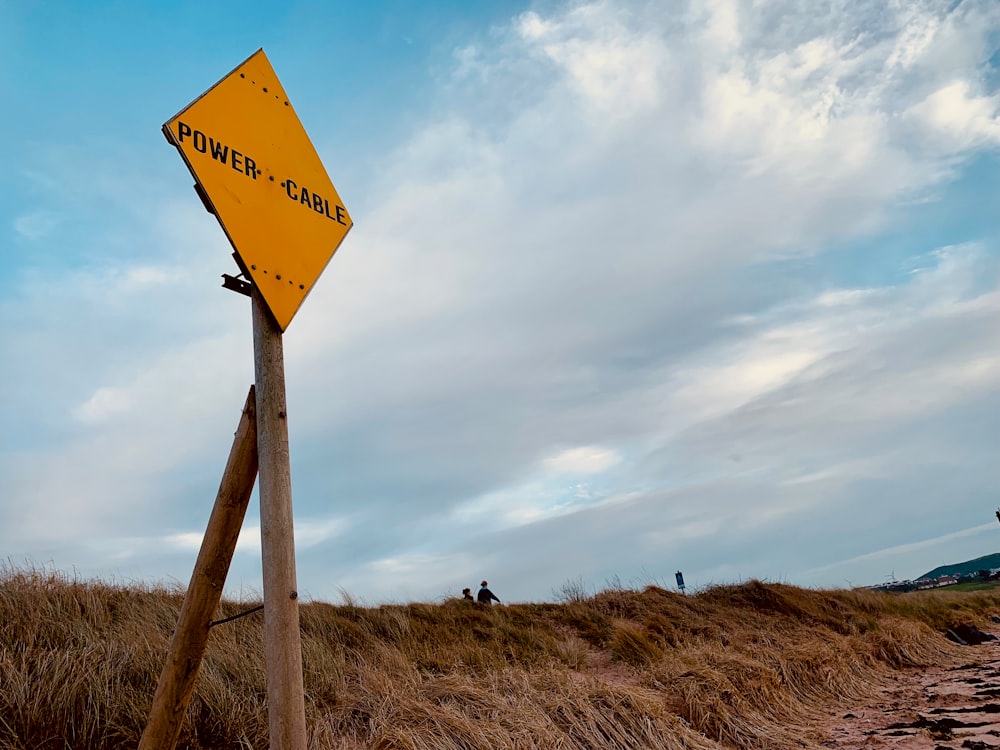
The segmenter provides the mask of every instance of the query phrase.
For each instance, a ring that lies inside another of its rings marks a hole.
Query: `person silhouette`
[[[488,583],[485,579],[481,584],[481,587],[477,594],[477,602],[480,604],[490,605],[494,601],[502,603],[500,599],[493,594],[488,587]]]
[[[464,588],[462,591],[463,596],[463,600],[474,601],[473,595],[472,597],[471,592],[471,588]]]

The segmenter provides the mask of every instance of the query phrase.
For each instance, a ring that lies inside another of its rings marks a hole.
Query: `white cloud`
[[[344,518],[337,517],[324,519],[309,518],[301,519],[295,523],[295,542],[297,548],[304,549],[318,545],[341,536],[350,528],[350,522]]]
[[[711,0],[703,5],[707,16],[704,28],[704,36],[710,45],[724,52],[733,53],[738,49],[742,39],[740,19],[740,4],[734,0]]]
[[[852,562],[889,557],[900,553],[923,549],[938,545],[944,542],[961,539],[980,534],[987,530],[994,530],[995,526],[990,522],[965,529],[903,545],[882,549],[845,562]]]
[[[204,533],[194,532],[180,532],[182,533],[170,534],[164,539],[168,544],[182,550],[199,550],[202,544],[204,537]]]
[[[167,268],[151,266],[140,266],[126,269],[122,277],[122,282],[123,291],[141,290],[149,286],[164,284],[177,279],[179,275],[171,273]]]
[[[76,417],[81,421],[87,423],[97,423],[102,422],[118,414],[129,410],[133,405],[133,401],[129,393],[121,389],[110,387],[100,387],[88,399],[75,410]]]
[[[663,41],[653,34],[642,35],[626,27],[608,4],[588,5],[582,4],[558,21],[543,21],[534,11],[521,16],[518,29],[526,42],[538,45],[541,52],[565,71],[572,86],[583,98],[584,103],[616,117],[626,118],[655,107],[660,102],[661,82],[661,68],[666,64],[667,56]]]
[[[468,525],[477,524],[490,528],[506,528],[528,524],[568,512],[568,504],[565,488],[555,488],[546,486],[539,482],[532,482],[488,493],[457,506],[452,512],[453,517],[462,524]]]
[[[520,34],[527,40],[538,40],[551,33],[554,27],[553,23],[545,21],[535,12],[530,11],[521,15],[518,20],[517,28]]]
[[[622,459],[619,453],[615,450],[596,446],[583,446],[565,450],[556,455],[544,459],[542,463],[545,469],[554,473],[583,475],[600,474],[620,463]]]
[[[18,216],[14,221],[14,230],[22,239],[33,242],[41,240],[50,235],[53,230],[58,226],[61,220],[57,213],[46,210],[37,210]]]
[[[986,523],[914,542],[888,547],[810,570],[805,572],[806,576],[828,572],[858,564],[904,557],[910,553],[921,552],[938,547],[944,547],[953,542],[982,535],[986,532],[995,532],[997,526],[993,523]]]
[[[983,66],[1000,23],[1000,5],[972,0],[960,4],[859,2],[819,7],[783,2],[693,2],[668,14],[654,3],[577,2],[523,14],[480,38],[461,41],[426,117],[393,151],[356,166],[367,208],[285,337],[291,443],[304,588],[329,595],[340,585],[380,596],[433,596],[487,566],[535,597],[565,578],[675,566],[759,576],[814,567],[831,559],[817,530],[840,529],[846,556],[928,534],[933,508],[942,483],[954,485],[953,512],[965,518],[982,499],[987,460],[981,430],[996,412],[998,271],[991,237],[944,237],[948,221],[905,237],[906,205],[946,197],[954,172],[995,142],[997,95]],[[252,368],[246,300],[217,289],[219,273],[230,268],[226,240],[182,185],[183,198],[154,203],[128,186],[172,194],[151,178],[101,166],[54,160],[35,175],[60,201],[99,200],[119,218],[71,274],[23,277],[14,300],[1,300],[6,412],[38,432],[0,457],[11,498],[2,510],[8,548],[68,547],[81,534],[128,551],[139,570],[150,528],[196,529],[215,490]],[[189,530],[158,541],[164,555],[192,548]],[[889,227],[895,247],[856,243]],[[240,550],[259,546],[259,531],[246,528]]]
[[[909,69],[916,64],[927,54],[940,30],[942,22],[940,18],[931,14],[921,13],[919,9],[912,7],[910,15],[900,27],[900,31],[893,43],[891,53],[887,59],[887,64],[889,68]]]
[[[971,93],[969,80],[956,80],[931,93],[921,102],[908,110],[909,116],[921,121],[943,138],[947,149],[962,150],[982,145],[1000,143],[1000,96],[976,96]]]

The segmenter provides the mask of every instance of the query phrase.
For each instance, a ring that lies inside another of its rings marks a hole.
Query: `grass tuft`
[[[941,662],[960,653],[941,634],[959,621],[984,626],[1000,611],[1000,590],[890,594],[858,590],[818,591],[752,581],[682,596],[655,586],[630,591],[616,582],[610,589],[589,595],[580,582],[568,582],[559,593],[560,602],[486,608],[460,601],[364,607],[342,592],[343,604],[308,602],[300,607],[308,725],[311,748],[513,749],[518,748],[792,748],[819,744],[811,728],[825,712],[883,688],[893,672]],[[137,746],[183,597],[176,588],[87,582],[47,570],[0,569],[0,750],[63,748],[115,750]],[[232,750],[268,747],[262,616],[257,614],[214,628],[178,747]],[[233,615],[259,602],[223,602],[217,618]]]

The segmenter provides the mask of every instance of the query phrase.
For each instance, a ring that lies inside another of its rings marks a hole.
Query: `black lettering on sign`
[[[223,163],[226,163],[229,148],[220,142],[210,138],[209,141],[210,142],[211,154],[213,158]]]
[[[331,214],[331,208],[329,200],[303,186],[300,188],[294,180],[286,179],[281,183],[285,190],[288,198],[308,207],[317,213],[344,226],[348,226],[346,221],[347,215],[343,206],[335,204],[333,214]],[[248,169],[248,174],[257,166],[252,163]]]
[[[191,142],[195,150],[203,154],[210,155],[212,159],[224,164],[228,164],[231,168],[255,180],[260,172],[254,159],[225,144],[221,141],[207,135],[202,131],[193,128],[183,121],[177,121],[177,141],[179,145],[186,140]],[[290,182],[286,188],[289,192],[289,196],[297,199],[297,195],[293,196],[291,192],[296,186],[294,182]]]
[[[330,208],[328,200],[324,199],[324,213],[326,217],[342,225],[346,226],[346,221],[344,220],[346,217],[345,209],[339,205],[335,205],[335,216],[331,216],[330,212]]]

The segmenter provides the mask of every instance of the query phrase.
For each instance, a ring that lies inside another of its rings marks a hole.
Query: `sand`
[[[922,670],[907,670],[896,673],[885,691],[878,698],[833,716],[825,734],[829,739],[821,743],[823,747],[848,749],[895,748],[902,750],[985,750],[1000,747],[1000,640],[962,648],[953,663]]]

